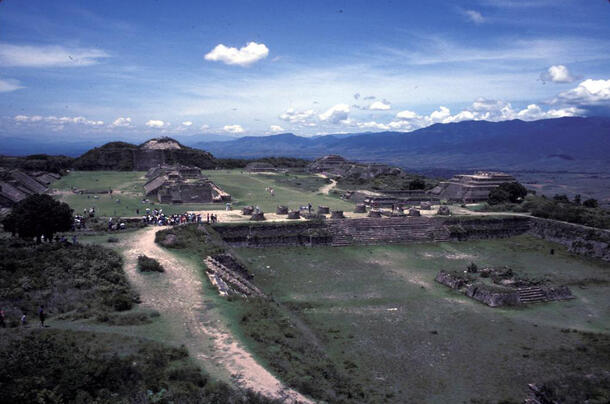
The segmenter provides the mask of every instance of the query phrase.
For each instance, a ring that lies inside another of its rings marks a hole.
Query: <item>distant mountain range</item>
[[[388,132],[321,136],[310,138],[296,136],[290,133],[263,137],[244,137],[226,142],[200,142],[192,145],[210,152],[217,157],[251,158],[267,156],[278,156],[314,158],[329,154],[338,154],[353,160],[384,162],[403,167],[474,169],[493,168],[498,169],[533,170],[605,171],[610,169],[610,118],[592,118],[569,117],[526,122],[519,120],[498,122],[474,121],[434,125],[411,132]]]
[[[406,168],[445,169],[466,170],[481,169],[606,172],[610,171],[610,117],[568,117],[527,122],[516,120],[499,122],[473,121],[434,125],[411,132],[390,132],[343,134],[308,137],[301,137],[290,133],[268,136],[236,138],[212,137],[215,141],[200,142],[200,136],[190,136],[179,139],[183,144],[210,152],[216,157],[255,158],[275,156],[309,158],[313,159],[328,154],[339,154],[351,160],[387,163]],[[1,138],[0,154],[17,155],[41,153],[77,156],[102,143],[90,140],[77,143],[54,142],[50,140],[35,141],[30,139],[12,138]]]

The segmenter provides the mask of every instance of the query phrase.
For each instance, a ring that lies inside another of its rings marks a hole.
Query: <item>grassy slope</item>
[[[86,208],[95,207],[98,216],[136,216],[136,209],[143,213],[146,207],[162,208],[166,214],[181,213],[187,210],[205,210],[224,209],[224,204],[187,204],[173,205],[154,203],[142,205],[143,191],[142,187],[146,181],[143,172],[90,171],[92,172],[72,172],[53,184],[51,188],[62,191],[58,198],[67,203],[79,214]],[[324,180],[310,176],[296,175],[288,176],[293,181],[287,181],[285,177],[260,174],[251,174],[243,173],[239,170],[210,170],[203,173],[232,196],[234,206],[259,205],[264,211],[274,212],[277,205],[286,205],[293,208],[310,203],[315,206],[320,205],[327,205],[334,209],[352,210],[354,205],[332,196],[322,195],[310,192],[318,182],[323,185]],[[113,189],[113,195],[103,194],[97,195],[97,199],[92,195],[77,195],[70,192],[71,187],[92,190],[102,190]],[[264,190],[268,187],[272,187],[276,190],[274,198]]]
[[[597,356],[594,350],[582,351],[582,345],[590,342],[582,332],[561,332],[567,328],[610,335],[610,311],[608,307],[608,286],[610,279],[607,265],[570,256],[564,249],[527,236],[504,240],[396,246],[299,249],[241,249],[238,253],[250,263],[258,284],[280,301],[292,306],[296,316],[301,317],[314,331],[337,364],[355,363],[359,369],[351,372],[364,383],[367,377],[380,381],[375,387],[395,392],[395,398],[432,402],[456,402],[473,398],[521,400],[527,393],[527,383],[556,377],[566,372],[604,365],[604,359]],[[481,265],[509,265],[522,274],[548,278],[557,283],[568,283],[578,299],[531,306],[523,309],[492,309],[433,282],[437,270],[461,268],[472,260]],[[547,255],[551,247],[556,248],[555,256]]]

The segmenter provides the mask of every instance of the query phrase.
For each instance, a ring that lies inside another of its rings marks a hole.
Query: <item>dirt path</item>
[[[200,269],[193,263],[170,253],[153,242],[158,228],[150,227],[137,232],[127,240],[125,245],[126,271],[132,283],[140,293],[143,304],[160,312],[163,318],[167,319],[172,333],[178,342],[183,342],[191,354],[195,358],[208,370],[213,366],[221,367],[241,386],[251,389],[267,396],[283,400],[288,403],[312,403],[312,401],[293,390],[287,388],[274,376],[264,368],[232,337],[223,321],[210,314],[204,303],[205,290],[201,280]],[[162,274],[141,274],[136,270],[137,258],[141,253],[156,259],[164,266],[166,272]]]
[[[324,194],[328,195],[331,190],[337,185],[337,183],[334,179],[330,179],[331,182],[321,187],[320,188],[318,192]],[[318,174],[318,176],[324,178],[328,178],[328,177],[322,174]]]

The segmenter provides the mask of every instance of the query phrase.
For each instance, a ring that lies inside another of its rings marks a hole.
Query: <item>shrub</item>
[[[141,272],[164,272],[165,270],[161,264],[156,260],[152,258],[148,257],[144,255],[140,255],[138,258],[138,267]]]

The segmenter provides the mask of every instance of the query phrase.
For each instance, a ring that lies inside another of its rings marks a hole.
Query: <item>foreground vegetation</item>
[[[225,384],[211,381],[200,369],[192,364],[185,348],[175,348],[141,339],[112,335],[70,331],[25,329],[16,331],[0,330],[0,363],[0,387],[2,391],[0,402],[7,403],[109,403],[266,403],[270,401],[250,392],[238,391]]]
[[[71,312],[73,316],[82,318],[96,315],[101,312],[130,310],[138,300],[138,296],[131,289],[122,268],[122,258],[114,251],[97,246],[74,245],[67,243],[55,243],[35,244],[14,239],[0,240],[0,307],[4,307],[10,324],[16,325],[23,312],[33,318],[37,312],[39,306],[44,304],[46,313],[53,315]]]

